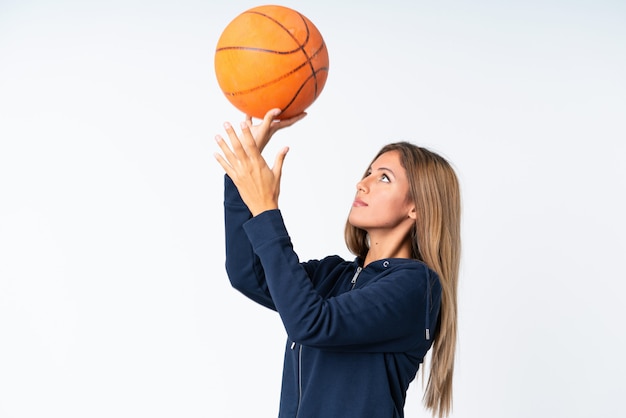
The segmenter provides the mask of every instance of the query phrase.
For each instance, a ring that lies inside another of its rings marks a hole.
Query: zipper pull
[[[360,267],[357,267],[356,271],[351,281],[352,286],[351,289],[354,289],[355,286],[359,275],[362,270],[362,267],[358,266]]]
[[[292,342],[290,349],[293,350],[295,348],[296,342],[294,342],[296,341]]]

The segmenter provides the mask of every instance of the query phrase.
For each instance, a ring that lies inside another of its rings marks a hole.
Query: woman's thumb
[[[285,158],[289,150],[289,147],[285,147],[277,154],[272,170],[277,179],[280,179],[282,173],[282,169]]]

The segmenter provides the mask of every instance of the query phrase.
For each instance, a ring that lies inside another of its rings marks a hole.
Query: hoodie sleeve
[[[380,278],[367,286],[326,299],[317,293],[308,279],[305,269],[299,264],[279,210],[270,210],[260,214],[244,224],[244,229],[265,271],[267,285],[290,339],[301,344],[331,350],[371,352],[377,351],[396,352],[418,349],[426,352],[432,342],[427,339],[422,324],[429,319],[425,307],[430,306],[433,311],[432,317],[435,324],[439,307],[441,290],[439,280],[431,280],[433,273],[422,263],[412,263],[396,269],[392,268]]]
[[[268,289],[265,279],[265,275],[259,257],[255,254],[251,244],[243,228],[243,224],[252,217],[246,205],[242,200],[236,187],[229,177],[225,176],[224,206],[225,212],[226,270],[232,286],[252,300],[268,308],[276,310]]]

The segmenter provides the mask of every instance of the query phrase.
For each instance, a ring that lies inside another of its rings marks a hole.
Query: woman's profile
[[[430,350],[429,374],[424,396],[424,405],[439,417],[447,416],[451,410],[457,319],[457,287],[460,253],[460,194],[457,178],[450,164],[436,153],[406,142],[387,144],[373,159],[356,185],[356,195],[349,213],[344,233],[348,248],[356,257],[350,261],[334,255],[301,263],[293,248],[278,206],[282,167],[288,148],[281,149],[271,169],[260,153],[275,132],[300,120],[304,115],[281,121],[274,120],[278,110],[273,110],[256,126],[248,116],[238,135],[230,124],[224,124],[230,147],[220,135],[215,138],[221,151],[216,158],[225,171],[226,269],[232,285],[252,300],[278,312],[287,332],[279,417],[320,418],[349,417],[370,418],[403,417],[407,389]]]

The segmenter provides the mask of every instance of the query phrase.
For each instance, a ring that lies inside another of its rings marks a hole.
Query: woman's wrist
[[[267,203],[269,204],[254,205],[253,207],[249,207],[249,209],[253,217],[255,217],[260,214],[267,211],[272,210],[278,209],[278,205],[275,203]]]

